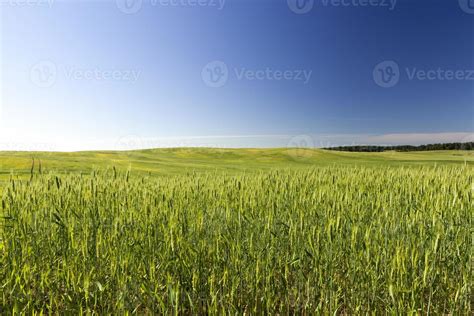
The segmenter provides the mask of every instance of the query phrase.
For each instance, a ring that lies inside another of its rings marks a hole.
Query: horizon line
[[[120,152],[157,149],[205,148],[214,149],[268,149],[291,148],[303,148],[320,149],[350,146],[418,146],[425,145],[474,142],[474,132],[448,132],[446,133],[402,133],[380,134],[325,134],[277,135],[230,135],[177,137],[142,137],[134,135],[130,135],[118,138],[113,138],[81,142],[67,141],[36,141],[31,142],[11,141],[4,142],[0,138],[0,152],[80,152],[101,151]]]

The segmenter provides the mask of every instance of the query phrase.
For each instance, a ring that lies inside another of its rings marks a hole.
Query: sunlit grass
[[[99,314],[131,312],[144,313],[236,313],[240,314],[337,313],[358,314],[367,313],[470,314],[472,223],[474,173],[471,166],[414,167],[321,167],[303,170],[286,169],[230,175],[219,173],[187,174],[156,178],[132,175],[112,170],[85,175],[35,174],[31,180],[10,180],[4,191],[2,206],[0,261],[1,313],[41,311],[57,313],[95,312]]]

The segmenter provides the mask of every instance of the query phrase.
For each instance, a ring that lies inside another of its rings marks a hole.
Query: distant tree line
[[[358,152],[373,152],[396,151],[402,152],[419,151],[424,151],[447,150],[474,150],[474,142],[469,142],[465,143],[449,143],[431,144],[416,146],[407,145],[391,146],[385,146],[363,145],[346,146],[330,147],[323,149],[339,151]]]

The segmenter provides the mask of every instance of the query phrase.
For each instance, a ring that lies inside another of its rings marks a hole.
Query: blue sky
[[[282,147],[303,141],[315,146],[338,145],[356,143],[415,143],[471,140],[474,129],[474,0],[196,0],[98,0],[94,1],[52,0],[1,0],[1,66],[2,114],[0,143],[4,148],[15,147],[68,150],[127,147],[131,143],[138,147],[182,146],[257,147]]]

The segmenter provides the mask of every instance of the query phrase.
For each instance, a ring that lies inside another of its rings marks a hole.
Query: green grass
[[[189,172],[224,171],[228,173],[245,172],[283,168],[306,168],[312,166],[345,165],[358,166],[402,165],[409,166],[422,165],[465,164],[474,165],[474,153],[467,151],[409,152],[405,153],[395,152],[373,153],[355,153],[305,149],[219,149],[197,148],[181,148],[177,149],[162,149],[122,152],[112,152],[108,151],[94,152],[59,153],[37,152],[0,152],[0,173],[4,180],[12,171],[16,174],[29,174],[33,158],[42,161],[43,169],[63,173],[75,172],[88,173],[94,170],[115,167],[124,170],[132,170],[134,174],[150,174],[157,175],[182,174]]]
[[[331,152],[319,150],[289,152],[285,149],[249,150],[170,149],[131,152],[57,153],[1,153],[0,160],[5,178],[0,223],[0,314],[15,312],[122,314],[128,312],[142,314],[291,314],[295,313],[318,314],[471,314],[470,291],[473,285],[471,264],[474,169],[472,152],[383,153],[377,154]],[[42,161],[43,174],[39,174],[37,162],[34,175],[30,176],[31,156]]]

